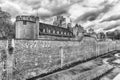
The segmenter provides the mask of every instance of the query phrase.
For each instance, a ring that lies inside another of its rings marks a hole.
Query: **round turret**
[[[23,15],[25,16],[17,16],[16,19],[16,38],[23,39],[37,39],[38,38],[39,30],[38,32],[39,26],[39,18],[34,16],[27,16]]]

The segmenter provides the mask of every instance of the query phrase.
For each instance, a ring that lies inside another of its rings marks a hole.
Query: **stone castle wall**
[[[61,66],[61,60],[63,60],[63,65],[69,63],[79,60],[84,60],[93,56],[96,56],[107,52],[110,51],[117,49],[118,51],[120,48],[120,42],[118,41],[114,41],[98,42],[93,38],[85,37],[81,42],[75,41],[58,41],[40,40],[15,40],[14,57],[14,71],[13,71],[15,79],[16,78],[22,78],[21,80],[23,80],[23,78],[29,77],[38,75],[40,74],[56,68],[56,67]],[[6,47],[7,45],[7,40],[3,41],[0,41],[0,51],[2,55],[3,51],[2,53],[3,50],[7,51]],[[3,68],[3,64],[1,61],[1,65],[0,70],[4,69]],[[64,54],[61,54],[62,53]]]
[[[80,42],[76,41],[56,41],[38,40],[15,40],[15,59],[17,63],[15,66],[18,71],[16,74],[20,74],[28,77],[30,76],[34,76],[38,74],[38,75],[40,74],[56,68],[56,67],[61,66],[61,58],[63,61],[63,65],[67,63],[70,63],[79,60],[84,60],[93,56],[96,56],[101,54],[106,53],[109,51],[116,50],[114,49],[120,46],[115,46],[116,44],[116,42],[97,42],[94,38],[90,38],[86,37]],[[63,53],[61,56],[61,48]]]

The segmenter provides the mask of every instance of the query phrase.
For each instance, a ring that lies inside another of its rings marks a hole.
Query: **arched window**
[[[43,32],[43,29],[40,29],[40,32]]]
[[[27,23],[27,21],[23,21],[23,25],[26,25]]]
[[[59,34],[61,34],[61,31],[59,31]]]
[[[19,17],[19,20],[21,20],[21,17]]]
[[[30,20],[30,17],[28,17],[28,20]]]
[[[53,30],[50,30],[50,33],[53,33]]]

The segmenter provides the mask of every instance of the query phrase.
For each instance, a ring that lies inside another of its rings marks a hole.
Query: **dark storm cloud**
[[[113,15],[109,17],[101,21],[101,22],[110,21],[119,20],[120,19],[120,15]]]
[[[91,21],[96,19],[99,14],[99,12],[97,11],[91,11],[87,12],[76,19],[75,22],[83,21],[84,22],[88,20],[88,19],[92,20]],[[91,18],[93,18],[93,19],[89,19]]]
[[[14,17],[18,14],[28,14],[32,15],[30,14],[34,15],[38,14],[41,18],[48,18],[54,16],[63,14],[67,14],[70,8],[73,4],[79,3],[85,1],[83,0],[71,0],[70,3],[66,4],[68,3],[62,4],[65,2],[61,3],[59,2],[62,0],[0,0],[0,2],[3,2],[2,7],[5,11],[9,11],[12,16]],[[42,11],[41,9],[42,7]]]
[[[47,9],[50,13],[49,13],[42,14],[44,13],[41,14],[39,10],[38,12],[38,16],[39,14],[40,18],[44,18],[42,19],[52,17],[58,15],[64,14],[68,14],[68,12],[71,6],[76,3],[82,2],[84,0],[78,0],[70,4],[66,4],[59,7],[54,7]],[[35,12],[35,14],[36,14],[36,13]]]
[[[119,26],[120,26],[120,21],[118,21],[116,22],[112,24],[111,24],[105,28],[103,29],[106,30],[110,30],[115,28]]]
[[[78,23],[80,21],[84,22],[89,21],[93,21],[97,19],[101,13],[103,14],[104,12],[104,14],[109,11],[112,7],[114,5],[110,4],[105,4],[107,5],[103,5],[105,6],[101,8],[98,8],[94,10],[89,11],[78,17],[78,18],[74,21]]]
[[[37,9],[41,7],[41,2],[44,0],[11,0],[17,3],[19,3],[23,5],[30,6],[34,9]]]
[[[113,29],[119,26],[120,25],[112,25],[114,26],[110,26],[102,30],[107,30],[105,31]]]
[[[35,5],[36,5],[40,4],[42,0],[9,0],[7,1],[18,3],[22,3],[26,5],[32,5],[30,6]]]
[[[70,5],[66,5],[59,7],[51,9],[51,12],[53,12],[53,16],[56,15],[64,14],[67,13],[71,5],[70,3]]]

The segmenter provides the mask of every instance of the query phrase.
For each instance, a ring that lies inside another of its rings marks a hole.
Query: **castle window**
[[[68,32],[67,35],[69,36]]]
[[[61,34],[61,31],[59,31],[59,34]]]
[[[18,19],[21,20],[21,17]]]
[[[40,29],[40,32],[43,32],[43,29]]]
[[[55,34],[57,34],[57,31],[55,31]]]
[[[28,20],[30,20],[30,17],[28,17]]]
[[[53,33],[53,30],[51,30],[51,33]]]
[[[26,25],[28,23],[25,21],[23,21],[23,25]]]
[[[49,33],[49,29],[47,27],[46,32]]]

